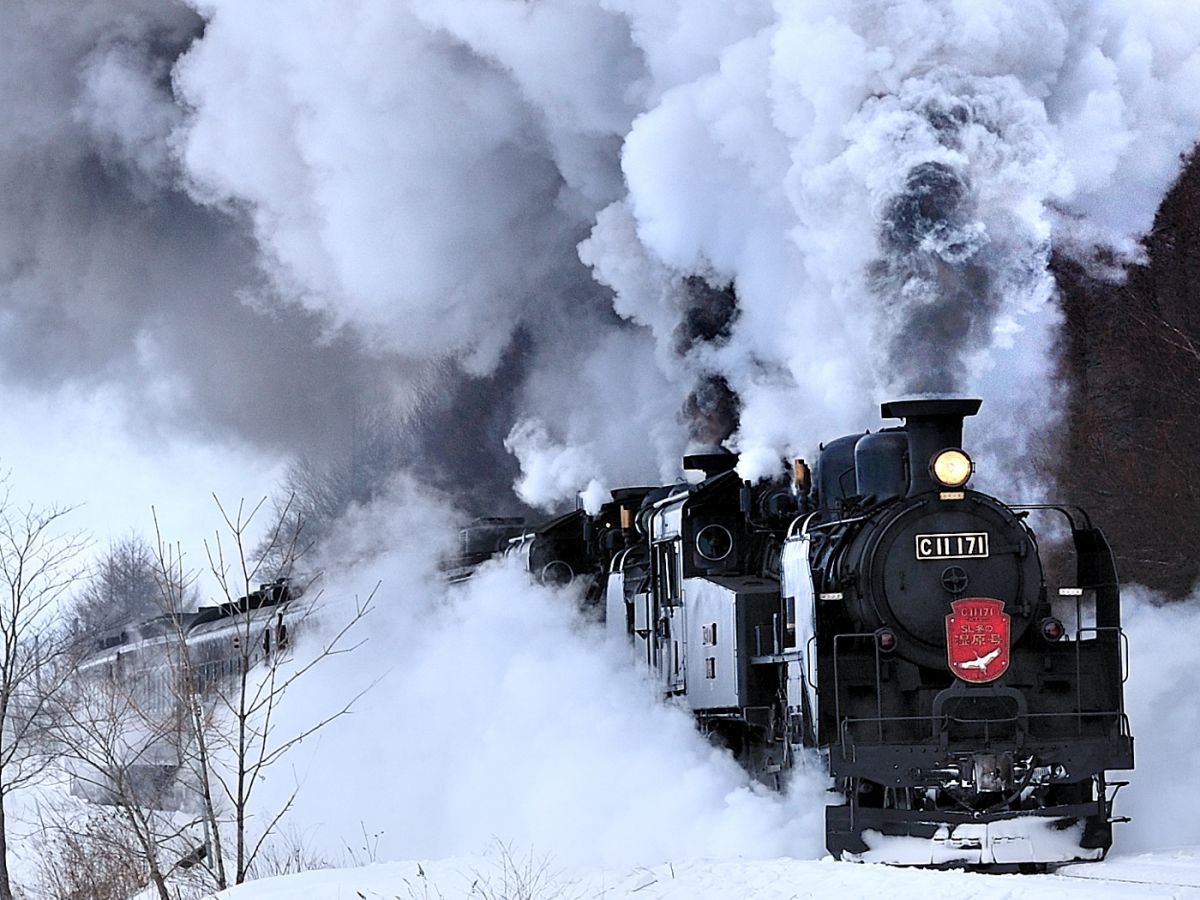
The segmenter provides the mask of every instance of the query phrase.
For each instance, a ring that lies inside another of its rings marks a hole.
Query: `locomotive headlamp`
[[[935,480],[944,487],[951,488],[957,488],[965,485],[973,472],[974,464],[968,455],[960,449],[950,448],[938,452],[934,457],[930,465],[931,472]]]

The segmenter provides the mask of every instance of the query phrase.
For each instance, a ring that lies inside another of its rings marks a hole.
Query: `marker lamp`
[[[1041,629],[1043,637],[1048,641],[1053,642],[1060,640],[1065,634],[1065,627],[1061,621],[1056,618],[1051,617],[1043,620],[1041,623]]]
[[[930,466],[931,473],[934,479],[941,485],[948,488],[957,488],[965,485],[973,472],[974,464],[968,455],[963,450],[951,448],[940,451],[934,457]]]
[[[897,645],[897,636],[891,629],[885,628],[880,628],[875,634],[879,649],[884,653],[889,653],[895,650]]]

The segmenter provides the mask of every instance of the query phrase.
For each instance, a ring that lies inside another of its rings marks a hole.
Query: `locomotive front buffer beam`
[[[972,867],[1041,866],[1102,859],[1112,843],[1112,823],[1109,817],[1110,803],[1102,797],[1094,801],[1032,812],[1012,812],[979,816],[964,812],[928,812],[848,806],[830,807],[826,809],[826,842],[835,860],[941,867]]]
[[[1038,786],[1087,787],[1072,800],[1037,808],[1020,809],[1001,801],[989,809],[927,809],[863,806],[853,791],[846,805],[826,809],[826,846],[836,859],[904,865],[987,868],[1048,865],[1102,859],[1112,843],[1112,824],[1112,800],[1122,782],[1105,782],[1105,770],[1132,768],[1132,738],[1122,734],[1058,743],[1028,743],[1021,746],[944,750],[931,745],[899,746],[852,744],[845,755],[832,748],[830,758],[832,773],[853,783],[872,783],[883,786],[885,796],[918,798],[945,788],[976,796],[989,791],[1010,801]]]

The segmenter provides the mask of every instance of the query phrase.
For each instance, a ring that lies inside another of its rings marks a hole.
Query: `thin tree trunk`
[[[198,775],[200,782],[205,817],[207,821],[210,834],[210,852],[215,857],[217,890],[223,890],[228,887],[224,859],[224,848],[221,838],[218,819],[210,781],[210,764],[207,745],[207,739],[200,717],[194,714],[196,700],[189,698],[189,704],[193,709],[193,721],[192,726],[195,732],[194,737],[197,745],[198,761]]]
[[[0,792],[0,900],[14,900],[7,858],[7,822],[5,809],[7,798],[7,792]]]
[[[246,701],[248,666],[248,660],[243,656],[241,663],[241,672],[239,682],[239,694],[237,772],[236,817],[237,839],[237,884],[242,884],[246,879],[245,862],[246,840],[246,766],[247,744],[246,733],[249,713],[246,708]]]
[[[134,805],[128,805],[124,812],[139,842],[142,846],[151,881],[154,885],[161,900],[172,900],[163,874],[159,865],[157,849],[150,824],[138,811]]]

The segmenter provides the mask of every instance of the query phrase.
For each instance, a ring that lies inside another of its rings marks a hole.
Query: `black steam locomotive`
[[[881,415],[906,424],[839,438],[823,446],[813,471],[799,460],[788,477],[752,485],[738,477],[732,453],[688,457],[684,467],[703,471],[700,483],[619,490],[595,517],[578,510],[534,529],[506,519],[481,522],[465,538],[523,557],[535,578],[558,585],[586,577],[588,599],[604,610],[609,628],[626,635],[665,690],[689,706],[704,731],[723,743],[761,780],[777,783],[803,752],[821,752],[843,802],[826,808],[827,849],[838,859],[938,866],[1032,867],[1103,858],[1112,840],[1112,799],[1123,782],[1109,782],[1107,772],[1133,768],[1133,748],[1123,704],[1125,648],[1114,559],[1106,539],[1081,510],[1042,506],[1013,507],[968,487],[975,465],[961,448],[963,419],[978,412],[979,400],[915,400],[884,404]],[[1061,516],[1057,530],[1047,521],[1041,548],[1030,519]],[[467,569],[487,555],[474,545],[463,549]]]

